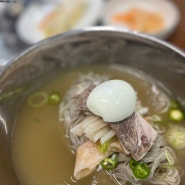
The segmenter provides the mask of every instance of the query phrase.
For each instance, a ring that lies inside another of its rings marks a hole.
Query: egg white
[[[101,84],[94,88],[87,98],[87,102],[86,105],[89,110],[94,114],[103,118],[104,121],[109,122],[118,122],[125,119],[130,116],[132,115],[135,110],[136,102],[136,95],[135,91],[131,85],[125,81],[119,80],[110,80]]]

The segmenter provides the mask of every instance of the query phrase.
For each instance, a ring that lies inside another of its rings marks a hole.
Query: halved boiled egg
[[[99,85],[92,90],[87,99],[86,105],[89,110],[94,114],[103,118],[104,121],[109,122],[118,122],[123,120],[132,115],[135,110],[136,102],[136,95],[135,91],[131,85],[127,82],[122,80],[109,80]]]
[[[24,11],[20,16],[16,24],[16,29],[19,36],[25,43],[32,44],[48,37],[74,29],[78,29],[89,26],[95,25],[99,18],[102,12],[103,0],[81,0],[75,1],[77,0],[56,0],[51,2],[42,4],[37,3],[33,3],[27,6],[27,7]]]

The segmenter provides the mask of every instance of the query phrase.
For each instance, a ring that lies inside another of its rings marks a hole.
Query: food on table
[[[124,66],[101,66],[97,65],[63,71],[57,78],[53,79],[40,89],[30,95],[27,101],[18,115],[12,136],[12,156],[13,164],[21,185],[31,181],[31,185],[42,184],[90,184],[94,183],[102,185],[125,184],[143,184],[150,185],[154,184],[171,185],[183,184],[184,175],[181,174],[184,169],[184,138],[185,132],[184,121],[184,110],[180,103],[160,86],[158,82],[143,73],[131,68]],[[182,119],[177,121],[171,118],[169,112],[174,109],[180,110],[183,115]],[[98,105],[100,97],[102,101],[109,101],[108,106],[102,104]],[[115,112],[114,108],[114,103],[118,103],[116,109],[123,109],[123,116],[121,111]],[[106,117],[104,113],[109,115],[112,107],[114,121],[110,116]],[[87,106],[87,99],[91,100],[89,106]],[[127,97],[122,103],[122,98],[126,96]],[[128,113],[124,112],[128,106]],[[116,93],[116,102],[114,97]],[[123,106],[126,101],[126,107]],[[123,89],[124,93],[120,93]]]

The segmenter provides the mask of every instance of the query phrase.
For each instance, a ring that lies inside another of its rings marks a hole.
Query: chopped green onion
[[[48,99],[48,94],[45,92],[37,92],[33,94],[28,98],[28,104],[33,107],[40,107],[46,104]]]
[[[182,121],[184,118],[184,113],[179,109],[171,109],[169,112],[169,116],[171,120],[178,122],[178,121]]]
[[[161,117],[157,115],[152,115],[152,122],[155,123],[161,123],[162,121]]]
[[[150,168],[149,167],[146,163],[142,162],[139,162],[135,167],[133,170],[133,173],[135,177],[139,179],[143,179],[147,178],[150,172]]]
[[[0,102],[4,100],[8,99],[19,94],[23,91],[23,88],[18,88],[14,90],[1,93],[0,94]]]
[[[174,163],[175,163],[173,158],[170,152],[168,152],[170,151],[166,149],[165,151],[165,155],[167,160],[169,164],[170,165],[174,165]]]
[[[45,105],[47,103],[52,104],[56,104],[60,103],[61,99],[61,96],[59,92],[53,92],[48,95],[48,93],[44,92],[37,92],[33,94],[28,98],[28,104],[33,107],[39,107]]]
[[[107,170],[111,170],[115,168],[117,164],[118,160],[117,156],[113,154],[111,158],[105,158],[100,164],[103,168],[103,169]]]
[[[108,141],[104,143],[99,145],[99,150],[101,153],[105,153],[108,149],[109,145],[109,142]]]
[[[61,101],[61,96],[59,92],[53,92],[49,94],[48,101],[50,104],[59,104]]]
[[[139,179],[143,179],[147,178],[150,172],[150,170],[149,166],[145,163],[141,161],[137,161],[132,158],[131,157],[129,164],[129,165],[132,170],[135,177]]]
[[[134,160],[136,159],[131,158],[129,164],[130,168],[133,170],[138,163],[138,161]]]
[[[170,145],[175,148],[178,149],[184,149],[185,147],[185,127],[184,127],[181,125],[171,125],[171,127],[167,130],[166,134],[166,138]]]
[[[185,119],[185,111],[184,111],[182,106],[181,105],[178,101],[172,101],[170,102],[169,111],[169,115],[170,119],[176,122],[177,122],[181,121]]]

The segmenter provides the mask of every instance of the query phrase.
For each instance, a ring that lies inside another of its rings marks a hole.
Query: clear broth
[[[95,185],[111,185],[116,184],[110,180],[106,172],[95,172],[87,177],[77,182],[72,178],[73,174],[75,159],[75,157],[72,153],[68,144],[68,140],[65,136],[65,132],[62,123],[59,122],[58,105],[44,105],[43,107],[35,108],[28,105],[27,100],[18,114],[12,137],[11,149],[12,153],[12,160],[16,173],[21,185],[73,185],[71,184],[80,185],[88,184]],[[160,102],[155,102],[153,99],[156,92],[160,94],[160,97],[170,99],[168,92],[150,77],[139,71],[125,66],[112,66],[96,65],[94,66],[84,67],[66,70],[61,73],[57,78],[51,80],[38,91],[50,92],[55,91],[59,91],[64,96],[65,94],[78,77],[79,73],[86,74],[91,71],[100,74],[110,76],[110,78],[126,80],[133,86],[138,93],[138,96],[143,106],[149,108],[149,113],[154,114],[159,111],[158,108]],[[177,152],[178,158],[182,158],[181,162],[181,166],[185,165],[183,159],[184,151],[182,151],[178,153]],[[183,178],[180,183],[183,184]],[[155,89],[151,90],[155,87]]]

